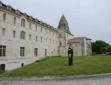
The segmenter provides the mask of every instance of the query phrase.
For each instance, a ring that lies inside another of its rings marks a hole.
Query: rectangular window
[[[45,56],[47,56],[47,49],[45,49]]]
[[[47,27],[46,29],[46,35],[47,33]]]
[[[46,44],[47,42],[47,37],[46,39]]]
[[[37,30],[37,23],[36,25],[36,32]]]
[[[16,24],[16,17],[14,17],[14,24]]]
[[[2,45],[0,45],[0,57],[6,56],[6,46]]]
[[[21,19],[21,27],[25,27],[25,19]]]
[[[13,38],[17,37],[16,36],[16,31],[13,31]]]
[[[37,41],[38,38],[37,35],[35,40]]]
[[[3,21],[6,21],[6,13],[3,13]]]
[[[41,27],[41,33],[42,31],[42,25]]]
[[[5,28],[3,28],[2,31],[2,36],[5,36]]]
[[[31,40],[31,33],[29,36],[29,40]]]
[[[34,55],[37,56],[38,56],[38,48],[35,48],[34,51]]]
[[[41,36],[41,44],[43,40]]]
[[[33,24],[29,23],[29,27],[31,30],[32,25]]]
[[[78,47],[78,44],[76,42],[75,47]]]
[[[50,42],[51,44],[51,40],[50,38]]]
[[[25,56],[25,47],[20,47],[20,56]]]

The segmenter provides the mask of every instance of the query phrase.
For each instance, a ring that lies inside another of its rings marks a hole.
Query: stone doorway
[[[1,64],[0,67],[0,71],[5,71],[5,64]]]

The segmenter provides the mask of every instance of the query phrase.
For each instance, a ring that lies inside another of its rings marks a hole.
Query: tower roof
[[[68,23],[64,15],[62,15],[60,20],[59,25],[65,24],[68,25]]]
[[[69,29],[68,23],[64,15],[62,15],[60,21],[59,20],[59,24],[58,28],[64,27],[64,29],[65,29],[67,33],[71,34],[71,33]]]

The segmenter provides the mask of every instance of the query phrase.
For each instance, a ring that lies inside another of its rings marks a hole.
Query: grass
[[[70,67],[68,66],[67,65],[68,61],[67,57],[58,57],[48,58],[38,61],[40,62],[35,62],[35,63],[24,67],[19,69],[14,70],[14,71],[2,73],[2,77],[37,77],[52,76],[63,76],[61,77],[68,76],[83,75],[101,74],[104,73],[111,73],[111,56],[87,56],[83,57],[74,57],[74,65]]]

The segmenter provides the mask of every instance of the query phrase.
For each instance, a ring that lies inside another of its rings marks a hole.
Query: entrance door
[[[1,64],[0,66],[0,70],[3,71],[5,71],[5,64]]]

